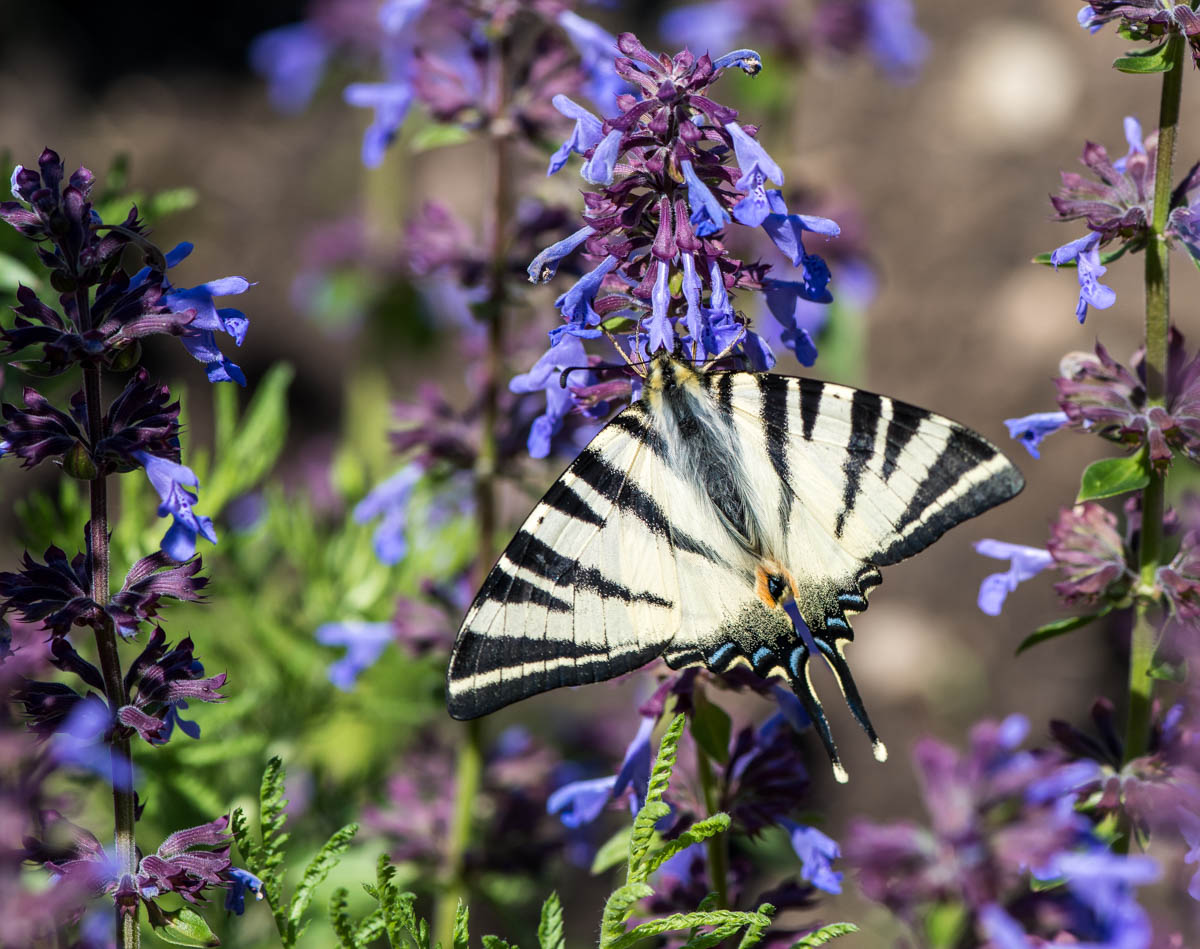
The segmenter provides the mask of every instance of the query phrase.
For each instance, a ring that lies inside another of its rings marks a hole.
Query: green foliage
[[[794,944],[790,949],[812,949],[826,944],[835,938],[854,933],[859,931],[858,927],[851,923],[842,922],[829,924],[803,937]]]
[[[1136,74],[1150,74],[1166,72],[1174,67],[1178,50],[1172,46],[1168,38],[1157,45],[1146,49],[1133,50],[1118,58],[1113,63],[1113,68],[1125,73]]]
[[[540,949],[565,949],[565,941],[562,906],[556,891],[551,893],[544,902],[541,913],[541,918],[538,929],[538,940]]]
[[[709,701],[703,693],[698,691],[695,698],[695,705],[690,730],[692,737],[708,757],[722,765],[728,763],[729,745],[732,728],[730,716],[719,706]]]
[[[270,760],[264,773],[260,793],[259,828],[260,838],[257,842],[250,832],[247,819],[241,807],[234,811],[231,824],[235,841],[248,869],[262,880],[263,894],[271,909],[282,945],[287,949],[295,946],[307,925],[304,917],[316,889],[340,860],[358,829],[357,824],[349,824],[336,831],[325,843],[304,869],[301,880],[289,902],[284,897],[285,846],[290,836],[282,830],[286,821],[285,809],[288,802],[283,796],[285,774],[281,759],[275,757]]]
[[[193,947],[215,947],[221,944],[203,917],[197,912],[186,905],[174,910],[164,910],[153,902],[147,902],[148,919],[157,937],[163,941],[173,945]]]
[[[1081,486],[1075,503],[1112,497],[1128,492],[1141,490],[1147,486],[1150,480],[1148,449],[1144,447],[1135,454],[1124,457],[1102,459],[1091,464],[1084,470],[1081,480]]]
[[[1065,618],[1041,626],[1023,640],[1016,650],[1017,655],[1034,646],[1088,625],[1108,614],[1114,608],[1111,603],[1104,606],[1101,610],[1087,615]]]

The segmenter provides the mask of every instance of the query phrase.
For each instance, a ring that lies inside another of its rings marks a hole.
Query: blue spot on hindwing
[[[707,663],[711,666],[718,666],[723,662],[736,647],[734,643],[730,642],[726,642],[721,645],[710,654],[707,659]]]
[[[760,647],[755,653],[752,660],[755,667],[759,666],[762,661],[772,655],[771,649],[767,647]]]
[[[806,650],[804,646],[796,646],[791,652],[789,658],[789,666],[793,677],[798,679],[801,674],[800,669],[800,665],[806,654]]]
[[[844,629],[849,629],[849,625],[844,618],[836,616],[831,616],[825,618],[825,623],[827,627],[832,626]]]

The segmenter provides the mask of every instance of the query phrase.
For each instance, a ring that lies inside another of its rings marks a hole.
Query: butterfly
[[[614,678],[661,657],[674,669],[700,664],[719,674],[742,663],[761,676],[783,675],[803,703],[830,757],[837,780],[848,779],[810,676],[810,661],[818,654],[829,664],[851,711],[873,743],[876,759],[886,760],[886,749],[873,728],[845,657],[845,646],[854,636],[846,615],[866,610],[868,592],[881,581],[879,569],[920,552],[952,527],[1015,496],[1025,485],[1019,470],[981,435],[949,419],[903,402],[849,387],[778,374],[704,369],[660,351],[652,360],[641,397],[604,427],[541,499],[487,576],[458,633],[448,668],[448,710],[455,719],[475,718],[542,691]],[[805,623],[795,624],[787,611],[793,605]]]

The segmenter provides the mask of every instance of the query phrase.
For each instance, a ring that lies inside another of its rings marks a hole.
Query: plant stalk
[[[1184,37],[1173,35],[1168,51],[1171,68],[1163,74],[1161,95],[1152,226],[1145,252],[1145,320],[1146,344],[1145,367],[1147,399],[1150,404],[1164,404],[1167,392],[1168,346],[1170,315],[1169,284],[1169,247],[1165,236],[1170,209],[1176,136],[1179,119],[1184,65]],[[1157,639],[1159,610],[1152,598],[1138,596],[1130,649],[1129,692],[1125,738],[1125,761],[1146,754],[1150,736],[1153,683],[1150,673]],[[1142,523],[1137,560],[1140,586],[1152,589],[1162,554],[1162,523],[1164,507],[1164,476],[1153,470],[1142,497]]]
[[[495,558],[498,521],[497,491],[499,395],[504,375],[505,321],[509,228],[514,200],[511,131],[508,113],[508,86],[505,38],[495,42],[489,67],[492,96],[490,132],[492,183],[488,242],[490,262],[487,297],[482,310],[488,333],[481,394],[481,437],[474,471],[477,535],[477,582],[481,585]],[[435,938],[445,946],[453,945],[454,923],[458,905],[467,896],[466,853],[472,836],[474,809],[481,785],[484,757],[482,723],[478,720],[469,721],[457,754],[454,816],[448,843],[446,879],[437,899],[435,910]]]
[[[110,743],[111,774],[113,797],[115,855],[120,876],[137,874],[137,859],[135,836],[135,797],[133,787],[130,740],[119,737]],[[106,476],[100,475],[90,481],[90,519],[87,538],[91,562],[90,595],[97,604],[107,605],[110,595],[110,551],[109,547]],[[119,708],[127,702],[114,624],[105,615],[93,629],[107,702],[114,719]],[[85,367],[83,371],[85,400],[89,441],[94,447],[102,437],[101,420],[103,415],[101,370],[97,367]],[[126,915],[118,907],[115,911],[116,943],[119,949],[135,949],[141,944],[137,913]],[[85,286],[76,291],[76,303],[81,325],[85,331],[91,328],[89,292]]]
[[[728,890],[728,855],[726,834],[716,834],[706,839],[707,862],[711,887],[716,896],[718,909],[730,909]],[[697,767],[708,817],[721,811],[718,789],[710,758],[698,742],[694,742],[697,756]]]

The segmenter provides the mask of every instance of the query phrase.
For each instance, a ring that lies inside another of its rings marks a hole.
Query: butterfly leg
[[[828,662],[842,691],[848,707],[871,741],[875,758],[881,762],[887,760],[887,749],[876,733],[867,714],[863,701],[855,683],[848,663],[843,652],[844,644],[847,640],[836,635],[832,629],[813,631],[814,643]]]
[[[820,702],[812,685],[809,669],[811,654],[807,644],[800,643],[793,647],[788,658],[787,667],[789,682],[795,694],[799,698],[815,728],[829,756],[835,778],[840,783],[847,783],[848,774],[842,764],[827,720]],[[769,664],[777,669],[778,662],[773,655]],[[775,669],[764,669],[764,673],[768,675]]]

